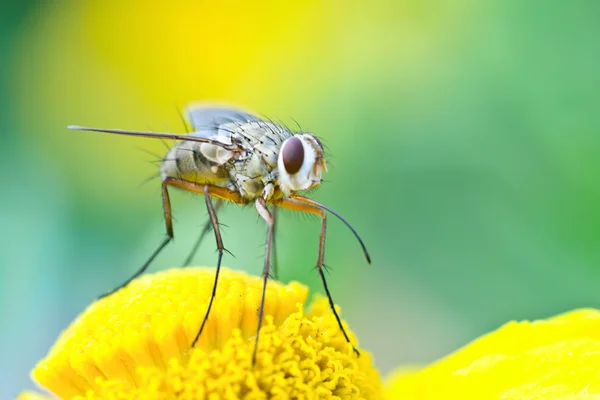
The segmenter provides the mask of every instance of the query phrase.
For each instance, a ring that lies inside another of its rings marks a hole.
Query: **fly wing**
[[[198,147],[204,158],[220,166],[230,160],[234,153],[229,149],[233,146],[241,144],[235,139],[231,137],[236,124],[242,124],[255,121],[260,121],[257,117],[243,110],[235,108],[219,107],[194,104],[187,107],[188,116],[194,131],[187,136],[210,139],[214,143],[204,143]]]
[[[187,107],[188,117],[193,128],[197,136],[206,137],[212,137],[219,134],[219,127],[226,124],[233,123],[243,124],[243,123],[259,121],[261,120],[251,113],[241,109],[229,107],[219,107],[194,104]]]

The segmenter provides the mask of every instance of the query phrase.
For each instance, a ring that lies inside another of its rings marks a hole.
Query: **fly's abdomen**
[[[211,144],[192,142],[182,142],[172,148],[167,154],[161,166],[161,174],[162,178],[171,177],[182,179],[201,184],[217,184],[229,180],[229,175],[225,164],[229,159],[226,154],[217,154],[217,150],[223,150]]]

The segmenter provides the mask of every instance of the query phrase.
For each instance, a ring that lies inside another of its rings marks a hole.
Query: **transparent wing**
[[[217,135],[219,126],[229,123],[243,123],[255,121],[260,121],[261,119],[249,112],[238,108],[228,107],[209,106],[204,105],[193,104],[187,107],[188,118],[192,126],[196,132],[196,136],[207,137],[211,137]]]
[[[194,132],[184,135],[180,134],[125,130],[119,129],[110,129],[86,127],[72,125],[67,128],[74,130],[100,132],[123,135],[162,139],[172,139],[185,141],[205,143],[213,146],[206,148],[213,152],[217,152],[217,148],[229,151],[236,151],[241,149],[240,144],[233,141],[229,130],[223,129],[223,125],[230,123],[242,123],[262,120],[250,113],[241,109],[230,107],[201,105],[196,103],[187,107],[188,116],[194,130]],[[219,131],[220,126],[222,131]],[[224,157],[217,157],[221,159]]]

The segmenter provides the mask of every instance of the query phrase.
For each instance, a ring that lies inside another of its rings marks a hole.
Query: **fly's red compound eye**
[[[300,139],[296,137],[290,137],[286,142],[283,148],[282,153],[282,159],[285,169],[288,173],[292,175],[296,173],[301,169],[304,159],[304,147]]]

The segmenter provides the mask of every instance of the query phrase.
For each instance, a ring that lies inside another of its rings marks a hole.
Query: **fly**
[[[207,322],[216,293],[222,258],[225,250],[219,227],[217,213],[224,200],[241,205],[253,203],[258,213],[267,224],[267,232],[262,291],[252,362],[255,363],[259,337],[263,316],[266,287],[271,268],[271,259],[274,237],[276,211],[278,207],[316,215],[321,218],[317,269],[336,320],[347,342],[352,344],[341,322],[328,287],[324,273],[324,253],[327,221],[326,212],[333,214],[349,228],[358,240],[369,264],[371,259],[364,243],[354,228],[339,214],[325,205],[303,196],[301,192],[321,186],[321,173],[327,170],[322,142],[314,135],[306,132],[293,132],[285,126],[238,109],[217,107],[193,106],[188,109],[188,116],[194,132],[187,134],[177,134],[68,126],[71,130],[91,131],[142,137],[180,140],[169,151],[160,168],[163,207],[166,224],[166,236],[144,264],[125,282],[101,297],[105,297],[124,287],[144,272],[159,253],[174,238],[169,188],[177,188],[204,196],[209,219],[186,262],[190,261],[204,236],[212,227],[216,240],[218,256],[212,292],[203,321],[191,345],[195,345]],[[360,354],[353,344],[354,353]]]

